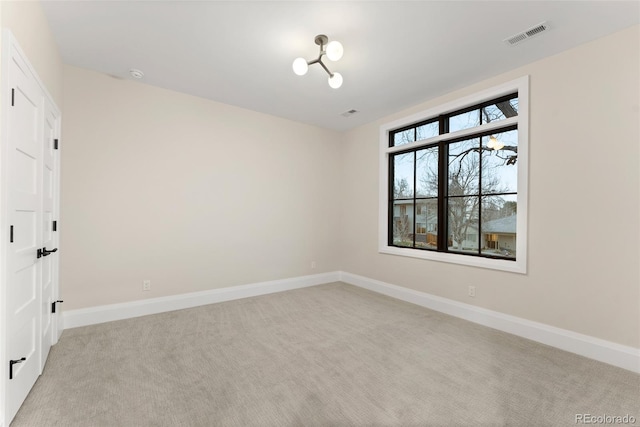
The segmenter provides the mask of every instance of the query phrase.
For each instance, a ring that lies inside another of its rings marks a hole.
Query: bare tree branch
[[[482,151],[490,152],[495,150],[486,146],[482,147],[473,147],[463,151],[457,154],[449,155],[450,159],[450,164],[454,161],[458,160],[461,162],[469,153],[473,152],[482,153]],[[516,154],[505,157],[498,155],[496,156],[506,161],[505,164],[510,165],[515,165],[517,160],[518,146],[505,146],[498,151],[510,151]]]
[[[498,107],[505,116],[507,118],[513,117],[518,115],[518,113],[516,109],[514,109],[509,100],[501,102],[497,103],[496,102],[497,109]]]

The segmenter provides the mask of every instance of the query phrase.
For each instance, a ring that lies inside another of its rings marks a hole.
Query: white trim
[[[415,258],[456,264],[498,270],[515,273],[526,273],[518,263],[517,261],[504,260],[500,259],[491,259],[474,256],[466,256],[453,253],[449,253],[421,250],[391,246],[384,246],[379,249],[379,253],[409,257]]]
[[[67,329],[125,319],[200,306],[215,303],[279,292],[323,284],[338,281],[340,276],[340,272],[330,272],[321,274],[229,287],[197,292],[115,304],[99,306],[83,309],[63,311],[62,325]]]
[[[640,373],[640,349],[622,345],[586,335],[444,298],[342,271],[335,271],[321,274],[217,289],[193,293],[66,311],[60,319],[61,324],[66,329],[137,317],[273,293],[313,286],[339,281],[460,318],[475,323],[528,339],[634,372]]]
[[[12,38],[8,38],[8,30],[3,30],[2,39],[0,73],[0,88],[1,94],[0,99],[2,103],[0,107],[0,365],[2,369],[0,373],[0,423],[4,424],[6,415],[5,411],[6,405],[7,376],[6,344],[8,333],[6,322],[7,278],[7,272],[6,268],[8,240],[7,236],[8,214],[8,164],[7,159],[9,151],[8,146],[7,126],[8,122],[7,112],[8,102],[10,92],[8,75],[11,44]],[[10,423],[9,418],[5,422]]]
[[[58,140],[59,144],[55,154],[55,166],[56,170],[55,187],[54,216],[53,220],[57,221],[57,228],[55,234],[55,247],[64,253],[64,247],[60,245],[61,239],[61,213],[60,206],[61,184],[61,159],[64,144],[62,138],[62,116],[60,111],[56,108],[57,116],[56,123],[55,136]],[[54,301],[60,300],[60,289],[59,285],[60,269],[60,255],[57,255],[56,261],[54,267],[54,272],[53,276],[54,280],[53,297]],[[57,343],[63,331],[61,317],[57,312],[53,319],[53,323],[52,346]]]
[[[57,328],[56,332],[57,332],[56,344],[60,339],[65,328],[64,316],[62,312],[58,315],[57,322]]]
[[[491,269],[523,274],[527,273],[528,188],[529,76],[525,76],[460,99],[384,124],[380,127],[379,158],[379,209],[378,252],[382,253]],[[389,187],[388,166],[390,153],[417,147],[442,140],[477,132],[481,129],[491,129],[518,122],[518,172],[516,261],[511,261],[424,250],[388,246],[388,201]],[[396,147],[388,147],[389,131],[488,100],[512,93],[518,90],[519,106],[518,117],[484,125],[469,130],[467,129]]]
[[[346,272],[340,272],[340,281],[431,309],[528,339],[638,373],[640,373],[640,349],[619,344],[582,334],[490,310],[406,288]]]

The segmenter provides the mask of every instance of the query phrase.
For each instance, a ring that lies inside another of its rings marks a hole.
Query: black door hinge
[[[10,360],[9,363],[9,378],[10,380],[13,379],[13,366],[14,364],[18,364],[23,362],[27,359],[24,357],[22,357],[22,358],[14,360]]]
[[[62,300],[58,300],[54,302],[52,302],[52,314],[55,313],[56,313],[56,304],[65,302]]]
[[[58,148],[58,139],[54,139],[54,149],[57,150]]]
[[[13,87],[11,90],[11,106],[14,106],[15,105],[14,101],[15,103],[15,90]]]
[[[14,227],[12,224],[10,227],[10,243],[13,243],[14,241]]]
[[[57,230],[57,221],[54,220],[52,223],[52,231],[56,232]]]

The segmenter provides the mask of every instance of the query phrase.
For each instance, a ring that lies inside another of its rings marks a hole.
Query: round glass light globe
[[[306,74],[308,70],[308,66],[307,61],[303,58],[299,58],[295,59],[292,66],[294,73],[301,76]]]
[[[328,82],[330,87],[335,89],[340,88],[343,82],[343,78],[340,73],[335,72],[337,73],[333,73],[333,77],[329,77]]]
[[[342,58],[344,51],[343,47],[341,43],[337,41],[332,41],[327,44],[326,51],[326,55],[328,59],[332,61],[336,61]]]

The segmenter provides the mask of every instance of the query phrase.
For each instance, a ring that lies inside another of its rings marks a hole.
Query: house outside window
[[[381,127],[380,251],[379,252],[526,273],[526,211],[528,124],[528,77],[515,81]]]

